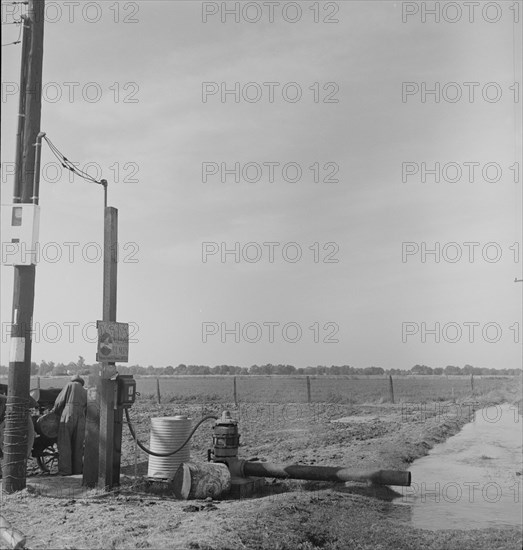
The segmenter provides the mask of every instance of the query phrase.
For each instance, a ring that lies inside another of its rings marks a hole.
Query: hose
[[[168,457],[173,455],[181,451],[190,440],[200,425],[204,422],[211,419],[218,420],[218,417],[211,415],[206,416],[201,419],[192,430],[191,432],[183,444],[178,448],[168,453],[157,453],[152,451],[144,446],[137,438],[129,416],[128,408],[124,408],[127,422],[131,435],[136,442],[139,447],[145,452],[150,455],[158,457]]]

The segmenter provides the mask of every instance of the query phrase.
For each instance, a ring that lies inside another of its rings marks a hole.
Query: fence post
[[[474,378],[473,373],[471,373],[470,380],[471,388],[471,392],[474,393]]]
[[[237,395],[237,379],[235,375],[233,378],[233,386],[234,402],[236,406],[238,404]]]
[[[134,439],[134,482],[137,482],[138,477],[137,470],[137,464],[138,448],[137,441],[138,440]]]
[[[311,389],[310,378],[307,374],[306,378],[307,390],[307,402],[310,403],[311,403]]]
[[[393,405],[395,403],[394,396],[393,382],[392,375],[389,375],[389,387],[390,399]]]
[[[158,376],[156,379],[157,401],[159,403],[157,404],[161,404],[161,399],[160,386],[160,382]]]
[[[38,376],[37,379],[37,387],[39,390],[41,386],[40,385],[40,376]]]

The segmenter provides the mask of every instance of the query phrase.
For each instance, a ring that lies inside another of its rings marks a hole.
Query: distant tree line
[[[327,375],[331,376],[344,375],[385,375],[404,376],[413,375],[522,375],[521,369],[498,369],[482,367],[474,367],[468,364],[462,367],[449,365],[445,367],[432,367],[417,364],[409,370],[399,369],[385,369],[375,366],[360,368],[344,365],[320,366],[300,368],[296,368],[292,365],[273,364],[253,365],[248,368],[228,365],[219,365],[212,367],[204,365],[190,365],[180,364],[176,366],[155,367],[151,365],[146,367],[136,364],[130,366],[119,364],[118,371],[122,374],[145,375],[249,375]],[[83,357],[79,356],[77,362],[57,363],[43,360],[39,363],[31,362],[31,375],[40,376],[60,376],[76,374],[86,375],[98,373],[100,369],[100,363],[87,364]],[[7,375],[8,367],[0,365],[0,375]]]

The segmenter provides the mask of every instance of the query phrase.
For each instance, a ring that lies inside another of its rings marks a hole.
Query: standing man
[[[59,456],[58,461],[58,467],[60,475],[73,475],[82,473],[83,465],[83,450],[85,434],[85,423],[87,403],[87,392],[84,386],[84,381],[79,375],[74,375],[69,383],[65,386],[57,397],[52,411],[60,416],[60,420],[57,443]]]

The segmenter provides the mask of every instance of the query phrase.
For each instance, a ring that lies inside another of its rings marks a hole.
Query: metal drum
[[[188,437],[191,431],[191,421],[185,416],[175,416],[173,417],[157,417],[151,418],[151,428],[149,449],[154,452],[161,453],[168,453],[180,447]],[[148,477],[163,479],[168,479],[172,478],[181,464],[190,460],[190,442],[188,442],[182,450],[175,454],[168,457],[157,457],[149,454],[148,473]]]
[[[58,436],[60,417],[56,413],[52,412],[48,412],[37,419],[36,424],[36,430],[39,435],[42,435],[50,439],[56,439]]]

